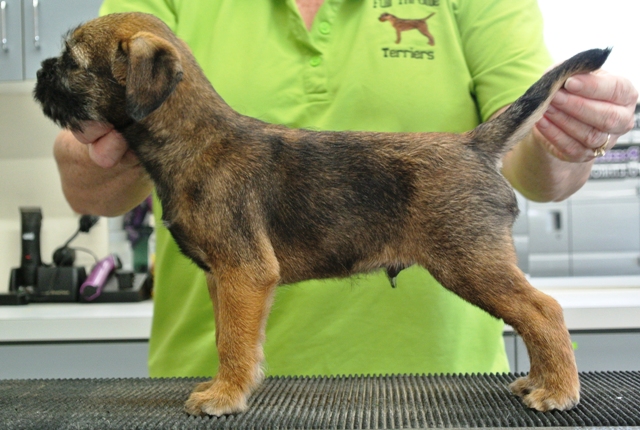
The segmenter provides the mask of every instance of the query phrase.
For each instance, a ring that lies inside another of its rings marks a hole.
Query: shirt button
[[[319,26],[319,29],[320,33],[326,35],[330,33],[331,29],[331,25],[327,22],[321,22]]]
[[[322,58],[319,56],[314,56],[310,59],[309,63],[312,67],[316,67],[320,65],[322,61]]]

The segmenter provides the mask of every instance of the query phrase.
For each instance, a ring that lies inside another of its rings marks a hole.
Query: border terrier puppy
[[[358,273],[418,264],[429,270],[446,288],[512,326],[524,339],[531,359],[531,372],[510,385],[527,406],[541,411],[572,408],[579,401],[579,378],[561,307],[553,299],[533,288],[518,268],[510,231],[518,211],[514,192],[500,172],[500,160],[507,151],[529,132],[546,108],[552,95],[570,75],[598,70],[608,55],[609,50],[591,50],[578,55],[546,74],[503,114],[465,134],[419,133],[319,132],[268,124],[236,113],[214,91],[187,47],[159,20],[145,13],[114,14],[93,20],[69,33],[61,56],[43,61],[34,94],[45,114],[62,127],[78,130],[87,119],[111,123],[122,134],[154,182],[163,210],[163,220],[184,254],[205,271],[215,314],[220,367],[216,378],[196,387],[186,403],[187,413],[219,415],[246,410],[248,396],[261,380],[265,326],[276,285],[314,278],[343,277]]]

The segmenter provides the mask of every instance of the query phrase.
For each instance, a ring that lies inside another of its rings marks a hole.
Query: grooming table
[[[331,428],[458,428],[481,427],[640,427],[640,372],[581,373],[582,402],[571,411],[541,413],[528,409],[508,391],[507,385],[519,375],[510,374],[490,375],[464,375],[352,377],[268,377],[250,399],[250,410],[246,413],[221,417],[190,417],[183,412],[183,404],[194,385],[203,379],[83,379],[61,380],[0,380],[0,429],[126,429],[292,428],[318,429]]]

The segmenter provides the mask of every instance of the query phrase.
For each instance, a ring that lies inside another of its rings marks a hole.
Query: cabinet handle
[[[34,45],[36,49],[40,48],[39,22],[39,0],[34,0],[32,1],[33,9],[33,13],[34,35]]]
[[[550,211],[550,214],[552,218],[552,224],[553,224],[552,228],[557,232],[562,230],[562,213],[559,211]]]
[[[7,22],[6,15],[7,1],[0,1],[0,15],[1,35],[2,41],[1,39],[2,51],[8,51],[9,47],[7,35]]]

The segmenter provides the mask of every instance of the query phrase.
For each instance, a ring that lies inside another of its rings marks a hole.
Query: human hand
[[[551,154],[563,161],[576,162],[583,162],[595,159],[598,149],[605,151],[613,146],[620,135],[624,134],[633,128],[635,107],[638,99],[638,93],[630,81],[625,78],[602,71],[592,73],[577,75],[568,79],[563,87],[553,98],[550,106],[534,129],[534,135]]]
[[[82,124],[81,131],[72,131],[75,138],[80,142],[87,145],[90,159],[96,164],[103,168],[110,168],[119,164],[125,166],[133,166],[139,164],[138,159],[129,148],[122,135],[115,130],[112,125],[96,121],[86,121]]]

